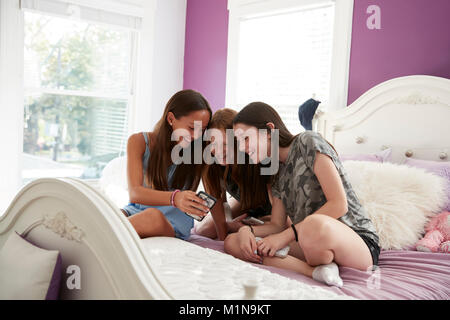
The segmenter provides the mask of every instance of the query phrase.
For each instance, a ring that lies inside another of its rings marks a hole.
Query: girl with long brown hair
[[[260,166],[248,164],[248,155],[245,164],[238,164],[236,144],[233,135],[227,136],[227,130],[232,130],[232,124],[237,112],[231,109],[224,108],[215,112],[211,120],[208,131],[217,130],[211,137],[210,151],[214,155],[216,162],[205,167],[202,179],[205,191],[217,199],[216,205],[211,209],[211,213],[201,222],[196,224],[195,229],[196,233],[208,237],[224,240],[228,233],[235,232],[244,225],[241,220],[248,216],[266,220],[267,215],[270,215],[271,207],[267,191],[267,177],[259,174]],[[229,205],[231,209],[231,216],[226,216],[224,207]],[[228,151],[232,153],[232,163],[226,163]],[[228,201],[226,193],[231,195]],[[231,137],[232,141],[228,141]]]
[[[130,203],[122,209],[141,238],[152,236],[168,236],[187,239],[194,224],[193,219],[184,212],[200,216],[206,215],[209,210],[204,201],[196,196],[195,192],[201,179],[202,164],[188,163],[174,164],[172,160],[172,150],[177,146],[183,153],[189,151],[193,144],[194,140],[201,138],[210,120],[212,112],[208,102],[200,93],[192,90],[182,90],[171,97],[166,106],[162,117],[156,125],[153,132],[143,132],[134,134],[129,137],[127,147],[127,177]],[[176,142],[171,140],[175,137]]]
[[[348,180],[345,170],[334,148],[319,133],[307,130],[295,136],[290,133],[276,111],[270,106],[261,102],[255,102],[248,105],[240,111],[233,121],[233,127],[240,149],[248,154],[254,163],[260,163],[263,159],[258,150],[269,150],[268,158],[277,158],[279,162],[278,173],[271,175],[271,189],[272,209],[270,222],[254,227],[242,226],[237,233],[231,234],[225,240],[225,251],[236,257],[246,260],[296,271],[330,285],[343,286],[338,266],[355,268],[364,271],[377,264],[380,251],[378,235],[371,221],[367,216]],[[272,135],[278,129],[279,144],[275,155],[269,147],[273,142]],[[283,259],[275,256],[275,251],[290,245],[289,255]],[[286,228],[287,216],[294,222]],[[259,138],[248,140],[249,136]],[[255,237],[263,238],[257,242]]]

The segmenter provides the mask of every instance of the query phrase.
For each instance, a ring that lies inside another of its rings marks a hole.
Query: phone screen
[[[207,205],[206,206],[210,209],[215,205],[216,201],[216,199],[208,194],[202,191],[201,191],[197,193],[197,196],[202,199],[206,201],[207,203]]]

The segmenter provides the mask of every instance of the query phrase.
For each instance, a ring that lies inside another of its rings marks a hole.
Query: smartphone
[[[243,219],[242,218],[242,223],[248,225],[260,225],[264,224],[264,221],[261,220],[250,216]]]
[[[203,191],[199,191],[196,195],[203,200],[205,200],[207,204],[206,206],[211,210],[214,206],[217,200],[212,196]],[[206,216],[199,216],[194,214],[186,213],[185,211],[185,214],[193,218],[198,221],[202,221]]]

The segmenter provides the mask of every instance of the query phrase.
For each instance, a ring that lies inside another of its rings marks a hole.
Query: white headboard
[[[387,81],[376,86],[365,93],[353,103],[344,109],[332,112],[328,112],[318,109],[313,121],[313,130],[320,132],[337,150],[341,154],[375,153],[386,148],[392,148],[392,162],[401,163],[408,157],[427,160],[444,161],[450,161],[450,80],[437,77],[418,75],[397,78]]]

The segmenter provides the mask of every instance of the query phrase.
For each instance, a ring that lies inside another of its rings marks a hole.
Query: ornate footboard
[[[139,238],[131,225],[116,206],[98,191],[79,180],[67,178],[57,179],[39,179],[29,184],[20,191],[0,220],[0,249],[11,233],[18,232],[38,246],[47,249],[59,250],[62,256],[63,272],[60,299],[168,299],[172,298],[160,283],[147,259]],[[66,285],[66,281],[75,269],[79,273],[81,288],[72,288]]]

